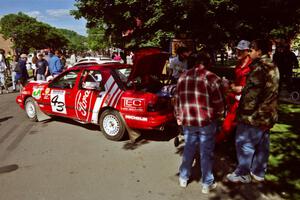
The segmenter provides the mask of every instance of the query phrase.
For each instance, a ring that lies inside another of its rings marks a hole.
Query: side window
[[[96,70],[85,70],[82,74],[80,81],[79,86],[80,89],[91,90],[104,90],[102,86],[103,86],[102,81],[102,75],[100,71]]]
[[[79,70],[77,71],[71,71],[58,78],[53,80],[54,81],[50,83],[50,87],[53,88],[68,89],[72,89],[75,85],[76,79],[78,75],[79,71]]]

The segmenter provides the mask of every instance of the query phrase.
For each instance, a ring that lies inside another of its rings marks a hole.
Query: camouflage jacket
[[[254,60],[250,65],[251,70],[247,77],[246,84],[242,92],[242,97],[240,101],[238,110],[237,111],[237,121],[254,126],[266,129],[270,128],[274,125],[278,118],[277,111],[277,104],[279,81],[279,72],[277,67],[273,64],[271,60],[267,55],[264,55],[259,59]]]

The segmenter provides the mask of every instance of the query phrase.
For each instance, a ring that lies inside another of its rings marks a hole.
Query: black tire
[[[36,122],[37,120],[37,106],[35,100],[31,97],[30,97],[26,99],[25,104],[25,111],[27,115],[28,118],[32,121]]]
[[[300,93],[298,91],[294,91],[290,93],[290,99],[293,101],[299,101],[300,99]]]
[[[120,116],[120,114],[115,110],[105,110],[101,115],[99,120],[100,124],[99,124],[102,131],[105,137],[110,140],[117,141],[121,140],[124,137],[126,129],[122,119]]]

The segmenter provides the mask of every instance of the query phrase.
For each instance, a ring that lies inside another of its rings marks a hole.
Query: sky
[[[86,24],[86,20],[82,18],[80,20],[76,20],[74,17],[69,14],[70,10],[77,8],[74,6],[75,0],[0,0],[0,17],[9,14],[17,14],[18,12],[22,12],[30,16],[35,18],[39,21],[46,23],[54,27],[59,28],[63,28],[67,29],[72,30],[78,33],[78,34],[86,36],[86,30],[85,26]]]

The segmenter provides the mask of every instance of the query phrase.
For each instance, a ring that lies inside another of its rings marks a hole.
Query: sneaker
[[[250,183],[251,181],[251,179],[250,175],[242,175],[240,176],[238,175],[234,172],[229,174],[225,177],[230,181],[235,183],[239,182],[246,183]]]
[[[187,186],[187,180],[183,179],[184,178],[179,177],[179,183],[180,187],[186,188]]]
[[[252,178],[257,182],[263,182],[265,179],[262,177],[256,175],[251,172],[250,173]]]
[[[203,185],[202,188],[202,192],[203,194],[207,194],[212,190],[213,190],[217,187],[217,183],[216,182],[212,184],[208,186],[209,185]]]

